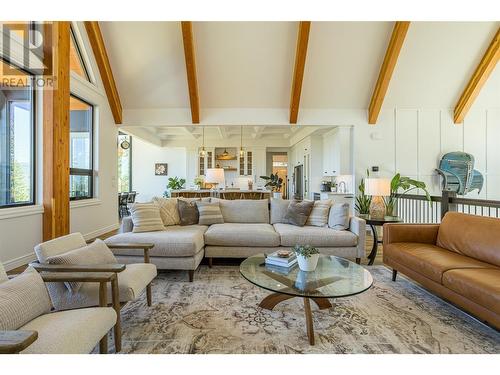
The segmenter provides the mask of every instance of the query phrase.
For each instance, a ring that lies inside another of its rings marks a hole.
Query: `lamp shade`
[[[223,186],[225,181],[224,170],[225,169],[219,168],[210,168],[206,170],[205,181],[207,183],[218,184]]]
[[[371,196],[391,196],[391,183],[389,179],[383,178],[365,178],[365,194]]]

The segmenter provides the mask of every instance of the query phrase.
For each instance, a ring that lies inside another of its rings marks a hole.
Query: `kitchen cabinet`
[[[254,170],[253,166],[254,160],[254,155],[253,151],[249,149],[245,149],[243,155],[239,155],[239,175],[242,176],[253,176],[253,172]]]
[[[323,176],[328,176],[351,175],[353,172],[351,150],[351,127],[339,127],[325,134],[323,138]]]

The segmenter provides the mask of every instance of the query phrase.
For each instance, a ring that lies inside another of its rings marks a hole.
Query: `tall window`
[[[78,75],[82,78],[90,82],[89,74],[83,60],[81,52],[76,41],[75,35],[73,29],[71,29],[70,48],[70,70]]]
[[[88,199],[93,197],[93,107],[88,103],[71,95],[70,102],[70,200]]]
[[[118,138],[118,186],[119,192],[128,192],[132,191],[132,137],[128,135],[123,133],[119,133]]]
[[[0,208],[34,204],[34,177],[35,173],[34,150],[34,91],[32,85],[32,76],[27,73],[0,60]]]

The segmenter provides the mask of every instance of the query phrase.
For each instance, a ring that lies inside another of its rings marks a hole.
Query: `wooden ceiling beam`
[[[295,124],[297,123],[301,92],[304,72],[308,43],[311,21],[300,21],[299,24],[296,49],[295,61],[292,85],[290,105],[290,123]]]
[[[497,32],[469,81],[455,107],[454,112],[454,124],[462,123],[466,115],[492,72],[500,59],[500,27]]]
[[[98,22],[96,21],[85,21],[85,25],[94,56],[96,60],[100,74],[102,80],[113,117],[116,124],[122,124],[122,108],[120,99],[106,50],[105,45]]]
[[[376,124],[391,78],[399,56],[402,47],[410,24],[408,21],[397,21],[394,26],[387,50],[383,61],[375,87],[370,102],[369,107],[368,124]]]
[[[199,124],[200,120],[200,113],[198,89],[196,66],[194,47],[194,41],[191,21],[182,21],[181,24],[185,59],[189,93],[191,110],[192,120],[192,124]]]

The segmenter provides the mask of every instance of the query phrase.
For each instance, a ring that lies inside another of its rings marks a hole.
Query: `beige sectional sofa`
[[[260,200],[218,200],[224,220],[224,224],[178,226],[168,226],[164,231],[134,233],[131,217],[124,217],[120,233],[107,239],[106,243],[141,242],[149,242],[155,245],[150,253],[151,261],[160,269],[179,269],[191,271],[190,278],[204,257],[208,258],[211,265],[211,258],[242,258],[261,253],[270,253],[281,248],[290,248],[296,245],[312,245],[318,247],[323,254],[334,255],[359,260],[365,256],[365,220],[352,216],[348,220],[348,229],[342,230],[308,225],[300,227],[284,223],[283,214],[288,202],[281,200]],[[141,261],[136,252],[124,250],[113,251],[119,262],[130,263]]]

